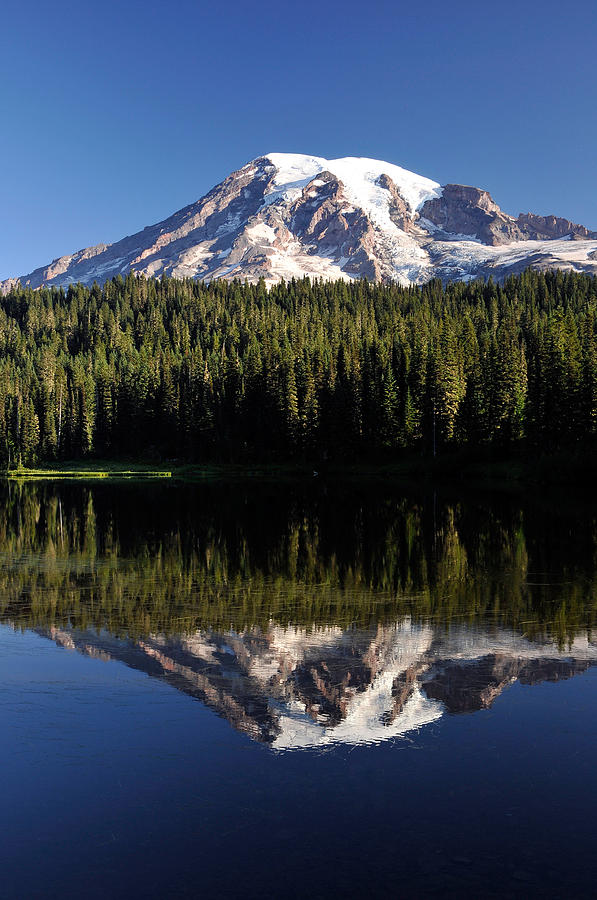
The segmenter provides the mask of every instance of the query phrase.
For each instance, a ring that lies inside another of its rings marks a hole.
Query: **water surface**
[[[590,497],[476,494],[320,483],[310,484],[4,484],[0,489],[0,759],[4,787],[0,810],[3,893],[7,897],[362,896],[593,897],[597,866],[594,861],[597,727],[596,563],[597,527]]]

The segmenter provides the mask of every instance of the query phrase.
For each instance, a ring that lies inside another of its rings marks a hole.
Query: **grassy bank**
[[[140,463],[133,463],[118,461],[72,461],[59,464],[46,463],[34,468],[19,467],[10,469],[4,469],[3,476],[11,480],[28,479],[95,479],[118,478],[171,478],[173,473],[171,468],[151,466]]]
[[[386,480],[423,483],[445,483],[471,486],[478,485],[512,488],[546,484],[591,484],[597,475],[597,447],[578,445],[568,449],[552,453],[534,454],[523,452],[501,456],[482,451],[455,451],[432,457],[412,454],[353,463],[344,462],[240,463],[220,463],[190,464],[168,461],[161,463],[124,460],[75,460],[58,463],[43,463],[34,468],[21,467],[3,471],[4,477],[11,479],[174,479],[190,480],[221,479],[230,480],[252,478],[273,481],[290,479],[337,478],[352,480]]]

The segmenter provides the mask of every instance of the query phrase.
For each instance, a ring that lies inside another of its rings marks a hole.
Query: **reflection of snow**
[[[570,659],[597,662],[597,643],[582,635],[577,636],[563,648],[559,648],[552,640],[529,640],[523,636],[509,630],[498,628],[491,631],[461,627],[452,627],[434,647],[435,653],[443,658],[462,660],[475,660],[487,655],[496,655],[501,654],[519,659],[532,660],[546,659],[555,660],[565,660]]]
[[[364,690],[346,691],[347,706],[345,715],[337,725],[327,725],[323,716],[317,722],[307,716],[304,703],[295,700],[279,707],[281,732],[272,745],[277,749],[291,749],[295,747],[321,746],[333,743],[375,743],[399,736],[435,721],[442,715],[442,704],[424,697],[418,685],[413,683],[412,692],[401,709],[394,712],[396,699],[393,691],[396,680],[410,668],[419,665],[429,650],[433,636],[433,629],[413,625],[408,620],[403,625],[380,629],[364,653],[374,675]],[[337,650],[342,649],[339,641]]]
[[[346,718],[336,726],[329,727],[315,722],[306,715],[303,705],[295,701],[282,710],[279,721],[282,731],[272,745],[274,749],[282,750],[320,747],[336,743],[356,744],[376,743],[400,736],[432,723],[442,716],[442,706],[439,702],[426,699],[417,685],[413,693],[398,716],[390,723],[384,722],[384,714],[390,711],[392,703],[391,685],[386,677],[376,680],[364,694],[357,695]]]
[[[141,640],[125,642],[108,635],[51,628],[46,634],[63,647],[108,660],[121,660],[128,665],[159,676],[178,689],[198,697],[239,730],[277,750],[326,747],[335,744],[377,743],[407,734],[440,719],[445,709],[458,712],[487,707],[506,686],[520,677],[541,680],[572,676],[597,663],[597,644],[581,635],[563,649],[546,638],[532,641],[521,635],[503,628],[454,625],[448,630],[406,619],[396,624],[360,629],[284,627],[272,623],[266,628],[237,632],[204,630],[177,636],[150,635]]]

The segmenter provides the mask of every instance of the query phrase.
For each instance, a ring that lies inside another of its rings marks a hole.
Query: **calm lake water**
[[[597,508],[591,496],[549,493],[512,495],[312,481],[305,483],[0,483],[0,868],[2,898],[337,897],[593,897],[596,891],[597,705]]]

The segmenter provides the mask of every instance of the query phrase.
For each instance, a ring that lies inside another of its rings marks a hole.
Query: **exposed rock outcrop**
[[[529,213],[520,213],[516,220],[521,232],[530,240],[552,240],[568,236],[575,240],[597,240],[597,232],[591,231],[584,226],[576,224],[564,218],[553,216],[542,216]]]
[[[429,221],[447,235],[464,235],[473,237],[490,246],[496,246],[521,239],[520,232],[512,218],[504,214],[488,192],[472,187],[455,184],[447,184],[443,189],[441,197],[431,199],[424,204],[420,211],[421,219]]]

